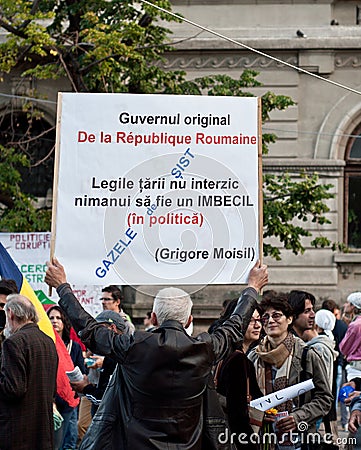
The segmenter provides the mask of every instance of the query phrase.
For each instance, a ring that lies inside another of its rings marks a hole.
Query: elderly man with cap
[[[345,306],[348,312],[352,313],[353,319],[349,326],[345,335],[339,346],[340,350],[345,357],[348,363],[346,367],[347,375],[347,382],[357,377],[361,378],[361,292],[353,292],[347,298],[347,302]]]
[[[116,367],[116,363],[111,357],[104,356],[102,367],[97,385],[90,382],[87,375],[84,375],[83,380],[78,382],[71,382],[71,386],[75,391],[84,395],[92,402],[92,408],[91,412],[93,417],[101,401],[110,378]],[[119,335],[129,333],[129,329],[126,325],[125,321],[117,312],[110,310],[105,310],[96,317],[96,321],[102,324],[115,333]]]

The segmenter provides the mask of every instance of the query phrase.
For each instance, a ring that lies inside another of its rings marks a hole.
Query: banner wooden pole
[[[57,112],[56,135],[55,149],[54,168],[53,195],[52,210],[51,231],[50,254],[50,262],[54,255],[55,249],[56,227],[56,213],[57,209],[58,187],[59,166],[60,148],[60,135],[61,123],[62,101],[62,93],[60,92],[58,93]],[[52,294],[52,289],[49,285],[49,296],[53,295]]]

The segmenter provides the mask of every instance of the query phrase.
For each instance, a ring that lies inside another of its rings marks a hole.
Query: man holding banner
[[[118,367],[109,384],[97,413],[81,445],[81,449],[157,449],[169,446],[186,449],[221,448],[217,435],[225,430],[221,419],[217,422],[218,428],[211,430],[209,426],[211,421],[214,428],[215,419],[207,422],[208,413],[205,409],[205,395],[209,393],[206,388],[213,363],[226,356],[232,347],[232,343],[241,341],[257,303],[257,294],[268,282],[267,267],[258,261],[249,274],[248,287],[242,294],[233,315],[212,334],[203,333],[194,338],[187,335],[185,329],[192,321],[191,311],[192,302],[188,293],[176,288],[165,288],[158,293],[154,301],[152,316],[153,323],[160,326],[154,332],[136,331],[133,336],[115,334],[100,324],[85,311],[75,297],[67,281],[63,266],[54,257],[49,264],[45,279],[49,286],[56,288],[60,298],[59,304],[65,311],[85,345],[96,353],[111,357],[119,363]],[[205,444],[205,432],[213,432],[213,442]]]

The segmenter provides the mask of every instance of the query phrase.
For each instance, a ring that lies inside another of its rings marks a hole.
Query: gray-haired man
[[[38,318],[34,307],[30,300],[20,294],[12,294],[7,297],[7,301],[4,307],[7,321],[5,330],[7,337],[3,343],[2,366],[0,373],[0,446],[2,450],[17,450],[30,448],[46,450],[53,450],[53,401],[56,391],[56,381],[58,357],[54,343],[51,338],[42,332],[37,325]]]

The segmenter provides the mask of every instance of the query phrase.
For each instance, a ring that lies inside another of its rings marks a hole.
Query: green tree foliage
[[[310,175],[303,172],[297,181],[293,180],[289,174],[285,174],[278,176],[268,174],[264,176],[264,237],[277,237],[283,244],[286,249],[292,250],[295,254],[304,253],[305,249],[301,241],[301,237],[307,237],[312,236],[310,232],[301,226],[306,222],[311,221],[320,225],[323,225],[331,222],[324,216],[329,209],[324,200],[334,197],[329,191],[332,187],[330,184],[324,185],[318,183],[319,179],[317,174]],[[280,249],[267,243],[264,243],[264,254],[272,256],[277,259],[280,259]],[[325,247],[331,244],[327,238],[319,236],[311,241],[311,244],[316,247]]]
[[[50,223],[50,210],[36,208],[35,199],[21,191],[21,175],[19,171],[19,167],[29,167],[29,161],[25,154],[16,151],[12,148],[7,148],[0,145],[0,231],[27,232],[48,230]]]
[[[16,69],[25,77],[32,77],[36,79],[54,79],[67,78],[72,90],[76,92],[105,92],[249,96],[253,96],[251,89],[262,85],[256,79],[258,73],[247,69],[237,80],[223,74],[188,80],[184,71],[166,71],[162,69],[162,62],[165,54],[172,51],[170,32],[164,25],[174,18],[147,5],[128,0],[1,0],[0,26],[8,32],[6,41],[0,44],[0,71],[7,74]],[[321,225],[327,222],[324,215],[328,210],[325,201],[331,197],[329,185],[320,185],[316,174],[307,175],[303,173],[297,181],[289,175],[265,175],[264,180],[264,237],[278,237],[286,248],[296,253],[305,251],[300,239],[310,234],[301,225],[311,220]],[[0,196],[11,198],[12,202],[2,202],[5,206],[0,212],[0,229],[12,231],[44,230],[50,228],[50,218],[41,212],[35,210],[33,201],[20,190],[19,165],[30,164],[18,145],[10,148],[3,147],[0,162]],[[267,121],[272,110],[283,110],[294,103],[289,97],[267,92],[262,97],[262,121]],[[276,141],[275,134],[263,134],[263,154],[267,153],[269,144]],[[27,112],[33,121],[42,116],[38,107],[27,105]],[[279,248],[264,244],[265,254],[280,258]],[[326,238],[318,237],[312,244],[325,246],[330,244]],[[157,5],[170,10],[170,3],[166,0],[157,0]]]

